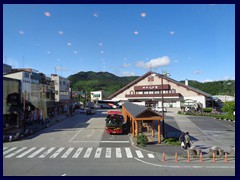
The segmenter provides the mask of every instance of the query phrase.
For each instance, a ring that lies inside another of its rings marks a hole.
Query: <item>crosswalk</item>
[[[118,159],[124,158],[129,159],[136,157],[137,158],[147,158],[152,159],[156,156],[152,153],[147,152],[128,147],[113,147],[115,148],[107,147],[99,147],[95,148],[91,147],[3,147],[3,157],[7,159],[8,158],[27,158],[29,159],[34,158],[38,158],[42,159],[44,158],[48,158],[52,159],[57,158],[61,159],[72,158],[74,159],[79,158],[85,159],[89,158],[94,159],[98,159],[102,158],[111,159],[115,158]]]

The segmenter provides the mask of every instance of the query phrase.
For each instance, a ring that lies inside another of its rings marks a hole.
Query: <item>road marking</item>
[[[136,159],[136,160],[149,165],[161,167],[174,168],[180,168],[178,169],[183,168],[181,169],[188,168],[208,168],[206,169],[210,168],[214,169],[215,167],[215,169],[219,168],[224,169],[235,169],[235,166],[216,166],[200,165],[201,166],[193,165],[188,165],[190,166],[182,165],[163,165],[151,163],[144,161],[135,157],[134,159]]]
[[[56,158],[64,149],[64,147],[62,147],[58,149],[54,154],[49,157],[51,158]]]
[[[41,155],[40,154],[39,158],[44,158],[45,157],[55,149],[55,147],[52,147],[50,148]]]
[[[34,157],[46,148],[47,147],[43,147],[41,148],[35,152],[28,156],[28,158],[33,158]]]
[[[29,149],[16,157],[17,158],[21,158],[29,153],[35,149],[37,148],[35,147],[33,147]]]
[[[128,158],[133,158],[133,156],[131,152],[130,148],[128,148],[126,147],[125,149],[127,157]]]
[[[141,151],[137,150],[135,151],[139,159],[140,158],[144,158],[144,157]]]
[[[3,152],[3,156],[4,155],[16,149],[17,149],[17,147],[13,147]]]
[[[9,147],[3,147],[3,151],[7,149]]]
[[[89,135],[86,136],[89,137],[90,137],[94,134],[95,130],[93,129],[91,134]]]
[[[149,158],[154,158],[154,155],[152,154],[147,154]]]
[[[62,156],[61,158],[67,158],[70,153],[72,152],[74,148],[69,148]]]
[[[101,154],[102,148],[97,148],[94,158],[100,158]]]
[[[28,148],[26,147],[22,147],[22,148],[6,156],[5,157],[5,158],[9,158],[21,152],[26,149]]]
[[[88,148],[86,152],[83,157],[84,158],[89,158],[92,150],[94,148]]]
[[[100,141],[100,143],[129,143],[129,141]]]
[[[116,148],[116,158],[122,158],[121,149],[120,148]]]
[[[73,142],[72,141],[83,129],[87,127],[86,123],[84,126],[83,124],[83,127],[70,139],[69,142]]]
[[[72,158],[78,158],[78,157],[81,153],[83,149],[84,148],[78,148],[76,152],[75,153]]]
[[[111,158],[111,148],[106,148],[106,153],[105,157],[107,158]]]

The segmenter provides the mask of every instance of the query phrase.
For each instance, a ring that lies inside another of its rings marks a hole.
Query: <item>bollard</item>
[[[187,162],[190,162],[190,152],[188,150],[187,154],[188,152]]]
[[[203,158],[202,156],[202,151],[199,156],[200,158],[200,162],[204,162],[203,161],[202,157]]]
[[[225,155],[224,162],[228,162],[228,156],[226,152]]]
[[[215,157],[215,153],[213,151],[212,157],[213,155],[212,160],[212,162],[216,162]]]
[[[165,153],[163,151],[162,157],[162,161],[165,162],[166,161],[165,157]]]
[[[175,162],[178,162],[178,155],[176,151],[175,156]]]

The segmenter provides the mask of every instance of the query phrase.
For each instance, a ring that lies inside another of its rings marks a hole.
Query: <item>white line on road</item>
[[[102,148],[97,148],[96,151],[94,158],[100,158],[101,154]]]
[[[93,129],[91,134],[87,135],[87,137],[90,137],[94,134],[95,130]]]
[[[85,128],[88,126],[86,124],[72,137],[69,141],[70,142],[74,142],[72,140]]]
[[[9,147],[3,147],[3,151],[7,149]]]
[[[106,148],[106,153],[105,157],[107,158],[111,158],[111,148]]]
[[[88,148],[86,152],[83,157],[84,158],[89,158],[92,150],[94,148]]]
[[[5,157],[5,158],[9,158],[21,152],[26,149],[28,148],[26,147],[22,147],[22,148],[6,156]]]
[[[152,154],[147,154],[149,158],[154,158],[154,155]]]
[[[121,149],[120,148],[116,148],[116,158],[122,158]]]
[[[34,157],[46,148],[47,147],[43,147],[41,148],[35,152],[28,156],[28,158],[33,158]]]
[[[29,153],[35,149],[37,148],[35,147],[33,147],[29,149],[16,157],[17,158],[21,158]]]
[[[3,152],[3,156],[4,155],[16,149],[17,149],[17,147],[13,147]]]
[[[212,166],[204,165],[200,166],[194,165],[185,166],[187,165],[180,166],[182,165],[163,165],[151,163],[144,161],[135,157],[134,159],[136,159],[136,160],[149,165],[161,167],[174,168],[210,168],[215,169],[213,168],[218,169],[218,168],[223,169],[235,169],[235,166]]]
[[[74,148],[69,148],[62,156],[61,158],[67,158],[70,153],[72,152]]]
[[[62,147],[58,149],[54,154],[49,157],[51,158],[56,158],[64,149],[64,147]]]
[[[83,149],[84,148],[78,148],[76,152],[75,153],[72,158],[78,158],[78,157],[81,153]]]
[[[141,151],[137,150],[136,149],[136,153],[139,159],[140,158],[144,158],[144,157]]]
[[[125,149],[127,157],[128,158],[133,158],[133,156],[131,152],[130,148],[128,148],[126,147]]]
[[[55,147],[52,147],[50,148],[41,155],[40,154],[39,158],[44,158],[45,157],[55,149]]]

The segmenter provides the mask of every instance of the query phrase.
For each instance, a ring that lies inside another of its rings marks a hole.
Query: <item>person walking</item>
[[[185,143],[185,134],[186,133],[182,132],[179,138],[179,140],[181,143],[181,148],[185,149],[186,148]]]
[[[191,146],[191,142],[189,134],[189,132],[186,132],[184,138],[185,136],[185,146],[186,148],[190,148]]]

